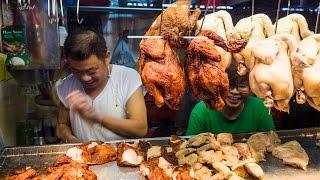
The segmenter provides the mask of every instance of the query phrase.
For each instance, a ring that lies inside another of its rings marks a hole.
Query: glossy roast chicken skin
[[[162,107],[165,103],[172,109],[177,110],[180,106],[182,97],[185,91],[186,85],[184,74],[182,68],[180,64],[179,58],[174,50],[170,47],[169,43],[162,39],[151,38],[143,40],[140,44],[140,48],[141,50],[138,62],[140,74],[144,85],[151,95],[153,95],[155,99],[155,103],[157,107]]]
[[[188,81],[189,82],[192,94],[198,99],[202,99],[206,104],[208,108],[213,109],[222,110],[225,104],[224,100],[227,96],[227,94],[229,87],[229,83],[227,75],[222,67],[219,62],[221,61],[221,57],[216,48],[216,46],[220,46],[227,51],[232,52],[238,52],[246,46],[247,40],[236,40],[227,42],[221,37],[214,32],[209,30],[206,30],[199,33],[198,38],[193,39],[190,43],[187,49],[186,54],[187,59],[186,66]]]
[[[161,35],[166,40],[171,44],[169,45],[179,48],[185,48],[188,44],[187,40],[182,37],[186,35],[191,35],[194,28],[197,20],[201,13],[200,9],[196,8],[191,15],[190,8],[190,0],[177,0],[176,4],[173,5],[164,10],[163,13],[158,16],[149,29],[145,34],[145,36],[157,36]]]

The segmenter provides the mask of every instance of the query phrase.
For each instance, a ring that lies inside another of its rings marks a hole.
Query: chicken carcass
[[[255,15],[245,18],[241,19],[235,26],[229,35],[229,39],[248,38],[249,40],[248,44],[247,45],[241,52],[233,54],[235,59],[238,63],[238,74],[240,75],[244,75],[252,70],[252,69],[255,64],[255,59],[252,54],[252,49],[255,47],[254,44],[257,41],[262,40],[273,35],[274,33],[274,27],[271,20],[267,15],[263,14],[255,14]]]
[[[293,36],[288,34],[276,34],[264,40],[258,41],[254,43],[254,46],[259,48],[252,49],[252,55],[254,56],[256,63],[249,75],[249,81],[250,87],[253,93],[264,100],[265,106],[270,108],[274,106],[278,110],[286,112],[289,112],[289,106],[288,104],[294,92],[293,80],[292,76],[290,59],[289,58],[292,53],[296,52],[297,48],[297,42]]]
[[[308,101],[309,105],[316,109],[320,112],[320,77],[319,73],[320,69],[320,34],[315,34],[308,37],[302,40],[299,44],[298,51],[291,57],[292,63],[292,67],[294,84],[296,92],[296,97],[297,103],[302,104]]]
[[[221,47],[230,52],[235,51],[233,52],[239,51],[244,48],[247,42],[246,40],[233,41],[227,42],[213,31],[205,30],[200,32],[198,36],[190,42],[186,52],[187,59],[186,66],[187,71],[187,75],[191,90],[192,94],[198,99],[203,100],[206,104],[208,108],[213,109],[221,110],[225,104],[224,99],[226,98],[229,86],[227,75],[220,64],[221,58],[220,54],[217,52],[216,45]]]
[[[233,27],[233,24],[232,19],[230,15],[227,11],[221,10],[220,11],[213,13],[207,15],[201,19],[197,21],[196,26],[196,33],[197,35],[200,30],[209,30],[213,31],[223,38],[225,40],[227,40],[227,34],[229,34]],[[224,70],[228,68],[230,66],[232,59],[232,54],[229,52],[220,47],[216,47],[218,54],[220,54],[221,58],[221,59],[220,63]]]
[[[315,33],[309,30],[307,22],[304,16],[303,15],[294,13],[280,19],[278,21],[276,32],[276,34],[280,34],[285,33],[293,35],[296,39],[298,41],[299,41]]]
[[[306,152],[305,151],[297,141],[291,141],[286,143],[285,143],[273,149],[272,154],[274,156],[280,159],[282,159],[284,164],[286,164],[306,170],[309,160],[309,158]]]
[[[174,50],[170,47],[169,43],[162,39],[151,38],[143,40],[140,44],[140,48],[141,50],[138,62],[139,64],[139,70],[141,75],[142,81],[147,90],[153,95],[155,99],[155,103],[157,107],[162,107],[165,103],[172,109],[177,110],[180,106],[182,97],[185,91],[186,85],[184,74],[180,65],[179,58]]]
[[[145,36],[157,36],[161,35],[169,42],[171,46],[179,48],[183,48],[187,46],[187,40],[182,37],[185,35],[191,35],[191,33],[201,12],[200,9],[196,8],[192,15],[190,12],[190,0],[178,0],[175,4],[171,6],[166,9],[158,16],[149,29],[145,34]]]

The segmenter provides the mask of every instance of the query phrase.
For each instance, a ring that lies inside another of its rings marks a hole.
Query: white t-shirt
[[[126,104],[128,100],[132,95],[142,84],[140,76],[135,70],[122,66],[116,65],[112,65],[112,71],[108,81],[105,87],[99,95],[93,100],[87,95],[86,95],[82,85],[72,74],[68,76],[58,85],[57,89],[57,93],[60,100],[65,106],[65,107],[69,108],[69,106],[65,100],[66,96],[73,91],[77,90],[81,92],[88,97],[89,104],[91,104],[97,113],[101,113],[117,118],[123,119],[127,118],[126,108]],[[100,123],[88,121],[89,120],[82,119],[78,113],[70,110],[70,120],[71,126],[73,133],[79,140],[83,142],[93,140],[99,140],[103,141],[116,140],[122,139],[124,138],[109,130],[101,125]]]

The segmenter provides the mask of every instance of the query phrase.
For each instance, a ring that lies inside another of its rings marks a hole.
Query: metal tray
[[[287,142],[293,140],[297,140],[306,151],[309,157],[309,164],[306,171],[289,166],[283,165],[281,161],[270,154],[266,155],[266,161],[261,163],[260,164],[265,173],[265,179],[304,179],[308,178],[308,180],[315,179],[320,179],[320,148],[316,146],[315,134],[320,132],[320,128],[311,128],[307,129],[277,131],[277,132],[282,142]],[[0,179],[2,179],[15,169],[19,169],[31,166],[41,172],[46,172],[46,168],[52,164],[56,158],[64,154],[67,149],[79,144],[60,144],[58,145],[32,146],[26,147],[7,147],[3,149],[0,155]],[[117,166],[116,162],[113,162],[101,165],[90,166],[90,169],[94,171],[101,180],[109,179],[114,180],[136,180],[145,179],[140,174],[137,168],[126,168]],[[165,137],[161,138],[132,139],[119,141],[108,142],[114,144],[121,142],[131,142],[137,140],[146,140],[155,145],[162,145],[167,143],[169,137]],[[248,138],[252,133],[248,134],[240,134],[234,135],[235,141],[241,141],[245,138]],[[185,136],[185,138],[189,138],[191,136]]]

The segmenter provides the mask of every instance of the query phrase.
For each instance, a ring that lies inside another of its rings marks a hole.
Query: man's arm
[[[143,95],[141,88],[138,88],[129,99],[126,104],[127,115],[127,119],[114,118],[106,114],[97,113],[88,103],[87,99],[80,92],[76,91],[72,92],[68,95],[66,99],[69,104],[70,108],[77,112],[81,115],[83,119],[90,121],[101,123],[105,127],[115,133],[121,136],[130,137],[140,137],[144,136],[147,132],[147,118],[146,107]]]
[[[64,142],[72,143],[79,142],[80,142],[72,133],[70,126],[69,117],[69,110],[60,102],[59,108],[58,121],[56,131],[56,133],[59,139],[60,139]]]
[[[146,135],[148,127],[147,122],[147,112],[143,94],[141,88],[138,88],[129,99],[127,102],[126,106],[127,114],[128,118],[125,120],[120,119],[111,117],[107,115],[102,115],[104,114],[98,115],[97,121],[102,123],[103,126],[116,133],[122,136],[129,137],[142,137]]]

